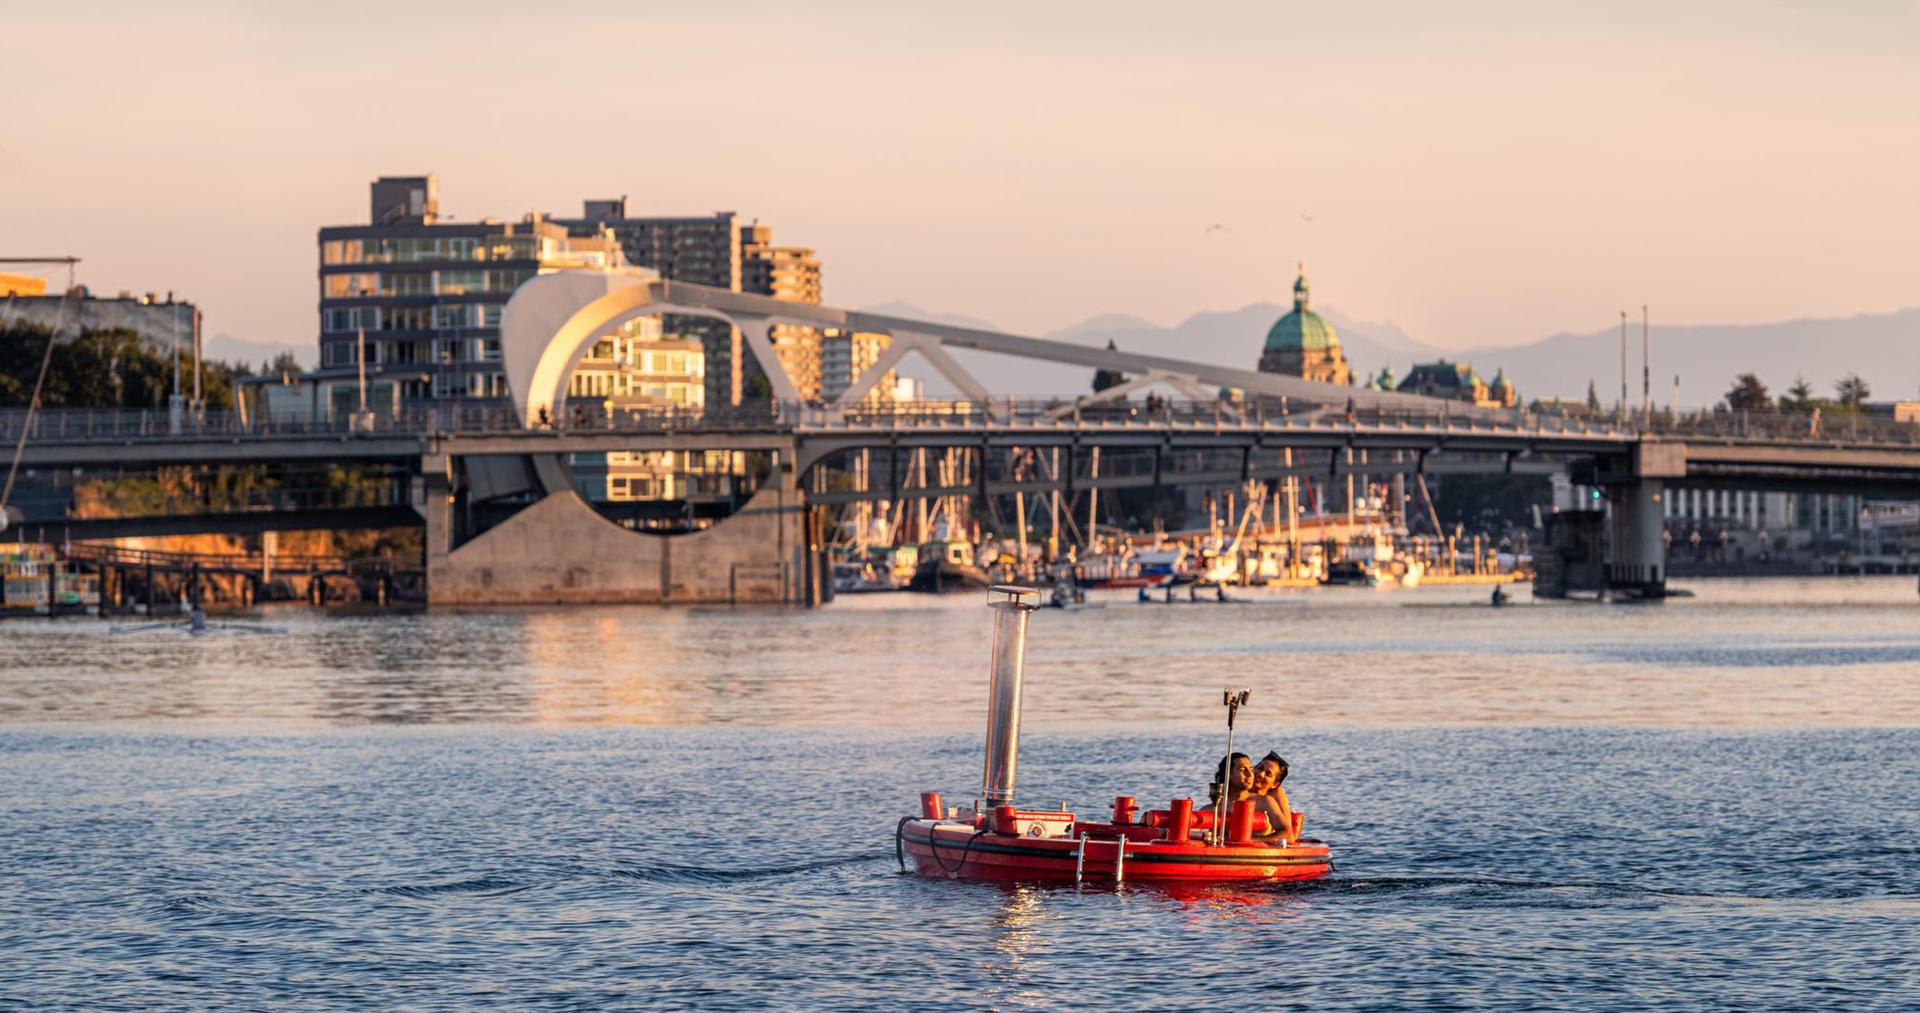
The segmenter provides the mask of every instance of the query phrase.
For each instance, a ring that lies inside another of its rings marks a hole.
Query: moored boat
[[[931,542],[919,547],[918,562],[913,576],[907,586],[907,590],[921,592],[943,592],[982,589],[992,585],[988,573],[975,563],[973,547],[961,539],[942,542]]]

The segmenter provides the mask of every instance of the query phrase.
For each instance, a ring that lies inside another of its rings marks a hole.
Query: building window
[[[397,272],[389,276],[392,294],[398,296],[432,295],[434,286],[433,272],[410,272]]]
[[[411,341],[390,341],[381,342],[379,355],[382,362],[399,365],[414,364],[418,362],[418,344]]]
[[[441,256],[439,241],[433,238],[407,238],[388,241],[392,248],[394,261],[402,263],[415,263],[437,259]]]
[[[434,328],[443,330],[463,328],[471,326],[474,315],[470,306],[461,304],[439,305],[434,307]]]
[[[430,307],[419,306],[415,307],[396,307],[388,309],[385,314],[386,329],[392,331],[430,331],[432,327],[432,311]]]
[[[537,242],[532,236],[495,236],[488,239],[484,259],[493,261],[536,260]]]
[[[322,293],[324,298],[347,298],[380,295],[385,293],[381,291],[381,276],[376,273],[340,273],[324,275],[322,281]]]
[[[472,294],[486,291],[487,272],[483,270],[450,270],[437,272],[436,288],[439,294]]]
[[[380,307],[351,307],[349,308],[331,308],[323,312],[323,331],[331,333],[352,333],[362,329],[376,331],[381,329],[382,314]]]

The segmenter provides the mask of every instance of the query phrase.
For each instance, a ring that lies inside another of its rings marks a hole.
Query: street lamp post
[[[175,327],[173,329],[173,374],[172,391],[168,401],[169,434],[177,434],[181,432],[184,412],[184,400],[181,389],[181,325],[180,312],[181,304],[175,303],[174,308]]]
[[[1628,411],[1627,406],[1628,389],[1627,372],[1627,312],[1623,309],[1620,313],[1621,322],[1620,343],[1620,367],[1621,391],[1617,414],[1622,425],[1626,424]]]
[[[1644,303],[1642,307],[1643,319],[1642,333],[1643,339],[1643,427],[1650,426],[1650,364],[1649,351],[1650,347],[1648,307]]]

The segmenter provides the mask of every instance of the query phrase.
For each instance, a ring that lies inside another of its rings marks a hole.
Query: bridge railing
[[[709,433],[780,430],[1072,427],[1099,429],[1187,429],[1219,427],[1325,431],[1347,429],[1627,438],[1642,434],[1688,438],[1717,438],[1838,445],[1920,446],[1920,425],[1872,415],[1711,410],[1631,412],[1535,411],[1482,408],[1442,401],[1432,407],[1362,407],[1271,398],[1086,402],[1071,397],[866,403],[844,408],[794,401],[757,401],[711,410],[676,408],[606,408],[601,404],[576,403],[535,429],[557,432]],[[185,413],[176,419],[166,410],[47,409],[33,415],[28,441],[57,443],[199,438],[258,439],[290,436],[397,437],[520,432],[526,429],[513,409],[501,401],[445,403],[390,412],[325,416],[246,416],[225,409]],[[0,410],[0,442],[12,444],[27,416],[23,409]]]
[[[1637,421],[1644,432],[1665,436],[1841,446],[1872,446],[1909,447],[1920,446],[1920,424],[1888,417],[1856,413],[1833,414],[1813,412],[1735,411],[1721,408],[1674,412],[1653,411]]]
[[[1014,399],[988,401],[921,401],[864,405],[842,410],[800,405],[791,416],[801,428],[948,428],[957,424],[978,426],[1173,429],[1257,427],[1300,430],[1397,429],[1410,431],[1497,432],[1544,434],[1615,435],[1631,432],[1606,419],[1442,404],[1434,409],[1374,408],[1261,399],[1251,401],[1155,399],[1152,403],[1121,401],[1077,404],[1074,398]]]

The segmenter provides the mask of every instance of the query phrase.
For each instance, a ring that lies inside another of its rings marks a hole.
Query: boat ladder
[[[1114,882],[1123,882],[1125,856],[1128,840],[1123,834],[1110,838],[1102,838],[1082,833],[1075,851],[1076,864],[1074,877],[1076,884],[1083,880],[1085,859],[1089,844],[1098,843],[1112,843],[1116,848]]]

